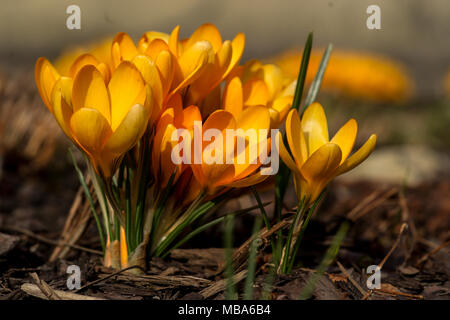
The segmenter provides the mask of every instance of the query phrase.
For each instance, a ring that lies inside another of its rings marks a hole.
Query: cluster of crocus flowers
[[[77,56],[67,54],[54,66],[45,58],[38,59],[35,70],[36,83],[43,101],[69,139],[87,156],[93,183],[102,214],[106,241],[105,263],[117,267],[125,267],[129,261],[142,263],[145,253],[161,255],[163,248],[169,248],[179,225],[198,217],[196,209],[232,188],[248,187],[264,180],[268,176],[261,173],[272,148],[271,130],[281,125],[292,103],[295,82],[285,77],[276,65],[265,65],[256,60],[239,66],[245,43],[245,36],[239,32],[232,40],[223,41],[220,33],[213,24],[204,24],[189,37],[180,41],[178,26],[169,34],[153,31],[145,32],[136,44],[128,34],[122,33]],[[200,149],[187,153],[184,147],[196,144],[194,138],[197,131],[207,132],[209,128],[226,136],[229,129],[244,133],[222,142],[225,152],[218,154],[209,145],[220,143],[217,137],[199,137],[204,141]],[[193,162],[174,163],[173,156],[182,145],[181,157],[194,157]],[[244,134],[250,129],[265,133],[251,140]],[[244,162],[237,161],[243,156],[237,152],[239,141],[243,141]],[[176,136],[181,128],[190,136]]]
[[[384,103],[400,103],[405,101],[412,95],[414,87],[413,81],[402,64],[389,58],[377,54],[347,50],[335,49],[330,58],[325,73],[322,84],[322,90],[355,99]],[[273,61],[282,69],[286,76],[291,78],[296,79],[301,57],[298,50],[291,50],[274,58]],[[311,83],[319,67],[323,50],[311,50],[310,61],[306,81],[307,83]]]
[[[306,109],[301,119],[296,109],[290,111],[286,120],[286,134],[291,156],[280,136],[280,157],[293,173],[295,187],[299,201],[303,201],[306,207],[313,203],[332,179],[356,167],[370,155],[375,148],[377,137],[373,133],[362,147],[351,155],[357,133],[357,122],[352,118],[341,127],[330,141],[327,120],[323,108],[319,103],[315,102]]]

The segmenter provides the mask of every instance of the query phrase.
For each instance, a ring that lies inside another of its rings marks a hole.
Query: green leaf
[[[305,101],[305,107],[309,106],[311,104],[315,101],[321,85],[326,68],[328,64],[329,58],[330,57],[333,46],[332,44],[329,44],[323,55],[320,63],[319,68],[312,83],[308,92],[308,94]]]
[[[304,85],[306,77],[309,60],[312,47],[313,35],[311,32],[308,36],[304,49],[301,63],[298,76],[293,102],[291,108],[296,108],[298,111],[299,109],[302,97]]]
[[[340,226],[338,231],[333,239],[332,243],[325,254],[325,256],[316,270],[310,277],[307,282],[305,287],[302,291],[300,295],[299,299],[304,300],[310,298],[318,281],[325,272],[334,260],[337,255],[339,251],[340,246],[345,238],[349,228],[349,224],[348,221],[344,221]]]
[[[69,153],[71,157],[72,161],[80,182],[83,190],[88,201],[95,220],[96,224],[99,234],[103,253],[105,253],[106,247],[106,245],[101,224],[95,208],[95,205],[88,187],[84,179],[83,173],[82,172],[78,166],[75,159],[72,151],[70,147],[69,149]],[[95,179],[95,176],[90,178]]]

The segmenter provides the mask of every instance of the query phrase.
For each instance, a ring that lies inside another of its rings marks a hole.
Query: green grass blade
[[[227,215],[225,221],[225,233],[224,237],[225,257],[225,275],[226,281],[225,300],[236,300],[236,293],[235,286],[233,282],[233,273],[234,273],[232,264],[233,260],[233,228],[234,220],[232,215]]]
[[[318,267],[315,272],[311,275],[306,284],[304,288],[300,294],[299,299],[303,300],[307,299],[311,297],[318,280],[323,275],[334,260],[337,255],[339,251],[340,246],[345,238],[349,228],[349,223],[345,220],[340,226],[334,238],[323,259]]]
[[[301,63],[297,80],[296,88],[293,101],[291,108],[294,108],[300,111],[299,109],[303,93],[303,90],[305,82],[310,55],[312,47],[313,35],[311,32],[308,36],[304,49]]]
[[[329,44],[325,51],[323,55],[320,63],[319,68],[312,83],[308,92],[308,94],[305,101],[305,107],[309,106],[311,104],[315,101],[321,85],[326,68],[332,51],[333,45]]]
[[[206,230],[211,227],[220,223],[224,221],[226,216],[229,215],[239,216],[255,209],[259,207],[257,206],[253,206],[248,208],[243,209],[233,212],[229,213],[226,215],[215,219],[195,229],[188,234],[175,244],[172,248],[162,255],[162,259],[163,258],[167,257],[170,251],[175,249],[179,247],[185,243],[198,234]],[[270,203],[266,203],[262,205],[266,205]]]
[[[253,300],[253,288],[255,275],[257,255],[257,238],[256,236],[261,228],[262,223],[259,217],[255,220],[252,232],[252,236],[253,238],[250,247],[248,261],[248,265],[247,269],[248,271],[245,283],[244,296],[244,300]]]
[[[102,227],[98,216],[96,211],[94,202],[91,195],[88,187],[84,179],[83,173],[82,172],[78,166],[75,159],[72,151],[70,147],[69,149],[69,153],[71,157],[72,161],[80,182],[86,197],[87,198],[90,205],[90,207],[94,217],[99,234],[103,253],[105,253],[106,245]],[[90,178],[95,179],[95,176]]]

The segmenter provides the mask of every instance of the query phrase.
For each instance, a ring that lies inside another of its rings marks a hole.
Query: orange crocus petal
[[[180,113],[176,114],[175,115],[175,126],[178,128],[185,128],[189,130],[193,128],[194,126],[194,122],[197,121],[202,121],[202,119],[200,111],[198,107],[196,106],[190,106],[186,108]]]
[[[161,81],[163,90],[163,97],[167,95],[171,87],[174,76],[175,71],[173,59],[171,53],[167,51],[162,51],[158,56],[156,61],[156,65],[158,69],[160,76]]]
[[[262,182],[267,179],[271,175],[262,175],[260,170],[258,172],[246,178],[235,181],[231,183],[227,184],[228,187],[241,188],[247,187],[258,184]]]
[[[214,54],[211,45],[208,41],[199,41],[187,49],[178,60],[179,65],[179,69],[177,75],[177,80],[172,92],[176,92],[192,83],[199,78],[202,72],[207,65],[210,60],[212,55]]]
[[[177,169],[174,182],[177,180],[181,173],[182,168],[182,164],[175,164],[172,160],[172,152],[174,148],[180,141],[172,141],[172,135],[177,128],[171,124],[167,124],[169,125],[165,128],[161,143],[159,147],[160,157],[161,182],[162,187],[165,187],[174,171]]]
[[[227,84],[223,96],[223,108],[231,113],[236,117],[240,114],[243,109],[243,92],[241,80],[237,77],[233,77]]]
[[[197,42],[206,40],[210,43],[215,53],[219,51],[222,45],[222,39],[219,30],[213,24],[207,23],[199,27],[189,38],[186,44],[186,48],[189,48],[196,44]]]
[[[111,102],[111,127],[113,131],[119,126],[133,105],[138,104],[144,105],[146,98],[146,91],[144,81],[140,73],[134,65],[131,62],[123,61],[114,72],[108,86]]]
[[[277,138],[279,142],[279,154],[284,163],[286,164],[289,169],[295,173],[300,173],[299,169],[289,153],[284,144],[282,136],[280,132],[277,132],[276,140]]]
[[[355,119],[351,119],[343,126],[342,126],[332,139],[330,142],[336,144],[340,147],[342,154],[341,164],[346,160],[348,156],[351,152],[353,148],[357,133],[357,123]]]
[[[297,166],[300,167],[305,162],[308,157],[306,144],[302,129],[302,124],[299,117],[298,113],[296,109],[292,109],[289,113],[286,120],[286,135],[290,149],[291,151]]]
[[[267,64],[262,67],[264,76],[264,81],[267,86],[269,93],[270,98],[272,99],[280,93],[282,87],[283,81],[283,76],[281,70],[276,66],[272,64]]]
[[[142,136],[147,126],[148,117],[148,113],[145,107],[139,104],[135,104],[130,110],[121,123],[114,132],[108,140],[104,147],[104,149],[114,154],[120,155],[126,152],[136,145],[138,141]]]
[[[236,118],[236,122],[237,128],[242,129],[245,131],[249,129],[256,130],[256,133],[259,137],[259,130],[264,130],[264,129],[268,130],[270,127],[270,115],[267,107],[259,105],[251,106],[243,110]]]
[[[51,101],[53,88],[56,82],[60,77],[59,73],[56,70],[52,65],[46,58],[40,57],[37,61],[35,67],[35,81],[39,92],[44,103],[51,112],[53,112]]]
[[[123,32],[119,32],[115,37],[112,44],[112,50],[111,54],[114,65],[116,68],[123,60],[131,60],[139,53],[133,41],[128,34]]]
[[[315,183],[322,180],[326,180],[330,178],[334,174],[340,163],[342,156],[339,146],[333,143],[326,143],[313,153],[306,161],[301,168],[301,172],[304,178],[310,183]]]
[[[244,83],[243,88],[243,97],[245,106],[262,105],[266,105],[269,99],[269,92],[267,86],[263,80],[255,79]]]
[[[67,101],[70,101],[72,85],[72,78],[61,77],[55,85],[53,91],[52,97],[53,113],[58,123],[62,129],[65,134],[71,139],[73,139],[70,129],[70,119],[73,113],[73,111],[70,105]],[[64,89],[65,86],[68,89]]]
[[[121,225],[120,230],[120,254],[121,268],[126,268],[128,265],[128,251],[126,241],[126,237],[125,230]]]
[[[156,104],[161,107],[163,98],[163,93],[162,84],[158,69],[155,64],[151,59],[144,55],[137,55],[132,61],[141,74],[145,82],[150,86],[152,90],[152,94]]]
[[[175,57],[178,57],[179,53],[178,52],[179,43],[178,41],[179,37],[179,33],[180,27],[178,24],[173,30],[171,34],[170,35],[168,43],[170,51]]]
[[[302,128],[305,138],[308,149],[308,154],[309,156],[315,152],[319,148],[324,144],[329,142],[328,129],[327,125],[327,121],[323,107],[319,103],[315,102],[308,106],[303,115],[301,124]]]
[[[70,68],[69,72],[69,76],[73,78],[74,78],[81,69],[83,67],[87,65],[91,65],[96,66],[100,63],[99,62],[93,55],[87,53],[80,56],[75,60]]]
[[[78,72],[73,83],[72,98],[73,107],[74,113],[82,108],[90,108],[98,110],[109,123],[111,118],[110,104],[108,92],[104,82],[103,76],[101,74],[94,65],[86,65]]]
[[[342,163],[335,174],[335,176],[342,174],[356,167],[368,157],[373,151],[376,145],[377,137],[375,134],[372,134],[362,147]]]
[[[225,73],[223,76],[224,78],[228,76],[234,68],[238,65],[243,53],[245,45],[245,37],[243,33],[238,33],[231,43],[232,47],[232,55],[231,60]]]
[[[108,122],[98,110],[89,108],[81,108],[73,114],[70,121],[70,125],[72,134],[81,147],[90,155],[95,156],[102,152],[103,146],[112,133],[111,129]]]
[[[169,47],[167,43],[164,40],[160,39],[153,39],[149,44],[146,49],[145,54],[149,56],[155,62],[160,52],[164,50],[169,52]]]

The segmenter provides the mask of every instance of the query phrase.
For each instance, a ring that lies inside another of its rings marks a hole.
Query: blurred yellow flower
[[[296,109],[290,111],[286,120],[286,136],[293,158],[284,145],[280,133],[278,133],[280,156],[293,173],[296,192],[299,201],[305,198],[305,204],[308,205],[314,202],[326,186],[333,178],[346,172],[357,166],[367,158],[375,148],[377,138],[375,134],[371,135],[361,148],[349,157],[354,145],[357,133],[357,122],[353,119],[349,120],[335,135],[330,141],[329,138],[327,121],[323,107],[318,103],[313,103],[304,112],[301,120]]]
[[[359,99],[380,102],[403,102],[411,96],[414,88],[413,81],[406,71],[404,66],[393,60],[382,56],[368,53],[335,49],[331,54],[328,65],[326,69],[321,87],[324,91],[333,92],[346,96]],[[301,57],[300,51],[292,50],[280,55],[272,60],[283,70],[286,75],[292,79],[297,78]],[[323,52],[323,50],[312,50],[306,80],[307,83],[311,83],[319,67]]]

